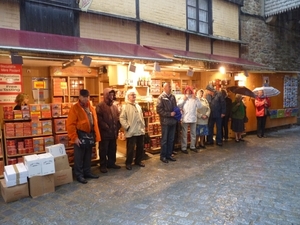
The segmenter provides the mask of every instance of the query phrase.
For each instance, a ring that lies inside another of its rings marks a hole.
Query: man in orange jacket
[[[74,172],[78,182],[85,184],[87,183],[86,178],[96,179],[100,177],[91,173],[91,162],[92,150],[93,146],[96,142],[100,141],[100,132],[98,128],[97,116],[94,108],[90,105],[89,98],[89,91],[85,89],[80,90],[79,101],[71,107],[68,115],[66,128],[67,128],[68,135],[72,143],[74,143]]]

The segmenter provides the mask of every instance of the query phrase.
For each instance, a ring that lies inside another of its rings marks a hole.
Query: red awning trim
[[[264,69],[271,69],[271,68],[261,64],[250,61],[240,58],[225,56],[211,54],[196,52],[185,51],[172,49],[148,46],[143,46],[155,52],[164,56],[165,57],[169,56],[170,58],[170,55],[175,58],[203,61],[221,63],[234,65],[252,67]]]
[[[50,53],[72,55],[84,55],[102,57],[133,59],[154,61],[163,62],[170,62],[173,60],[165,58],[160,55],[141,46],[136,44],[109,41],[75,37],[35,32],[0,28],[0,50],[17,51],[26,51],[42,53]]]

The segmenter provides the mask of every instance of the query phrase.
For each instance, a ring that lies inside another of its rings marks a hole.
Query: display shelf
[[[7,155],[7,158],[11,158],[20,157],[28,155],[37,154],[42,154],[47,152],[44,151],[40,151],[38,152],[34,152],[21,154]]]
[[[31,138],[42,137],[49,136],[53,136],[53,133],[50,133],[46,134],[32,135],[21,136],[7,137],[5,137],[6,140],[17,139]]]

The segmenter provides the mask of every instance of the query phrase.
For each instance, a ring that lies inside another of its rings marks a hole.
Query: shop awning
[[[196,52],[185,51],[172,49],[163,48],[148,46],[143,46],[165,57],[169,57],[172,59],[185,59],[202,61],[209,62],[213,62],[227,64],[241,66],[258,68],[265,69],[270,69],[270,68],[264,65],[250,61],[240,58],[225,56],[211,54]]]
[[[22,52],[45,53],[57,54],[74,55],[83,55],[101,57],[121,58],[130,59],[146,60],[162,62],[168,62],[173,61],[164,57],[139,45],[135,44],[126,43],[92,39],[67,36],[35,32],[0,28],[0,50],[4,50],[12,52]]]

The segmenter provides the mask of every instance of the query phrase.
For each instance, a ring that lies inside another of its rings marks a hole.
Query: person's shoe
[[[239,143],[241,141],[238,139],[236,139],[235,142]]]
[[[200,145],[199,147],[203,149],[206,149],[205,145]]]
[[[190,150],[196,153],[199,151],[195,148],[190,148]]]
[[[227,142],[228,140],[228,138],[225,138],[224,141]]]
[[[244,142],[245,140],[241,138],[240,137],[239,141]]]
[[[215,143],[211,142],[207,142],[204,144],[209,145],[213,145]]]
[[[262,138],[267,138],[267,136],[266,135],[262,135]]]
[[[177,155],[179,153],[176,151],[172,151],[172,154]]]
[[[221,147],[222,146],[224,145],[221,143],[217,143],[217,145]]]
[[[167,158],[169,161],[174,161],[172,162],[177,161],[174,157],[170,156],[171,157]]]
[[[107,168],[117,169],[120,169],[121,167],[121,166],[114,164],[115,165],[107,166]]]
[[[100,172],[103,173],[107,173],[108,172],[107,168],[103,167],[105,168],[100,168]]]
[[[141,167],[145,167],[145,164],[142,162],[138,163],[135,163],[135,165],[137,165]]]
[[[181,150],[182,153],[187,154],[188,154],[188,151],[186,150]]]
[[[88,181],[82,177],[78,177],[77,180],[79,182],[83,184],[89,183],[88,182]]]
[[[168,160],[164,157],[159,160],[163,161],[161,162],[168,163]]]
[[[132,166],[130,165],[126,165],[126,169],[128,170],[132,170]]]
[[[98,179],[99,177],[99,175],[97,175],[90,173],[91,174],[84,175],[84,179],[85,178]]]
[[[199,145],[195,148],[197,149],[201,149],[201,145]]]
[[[262,136],[261,135],[257,135],[258,138],[262,138]]]

